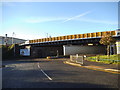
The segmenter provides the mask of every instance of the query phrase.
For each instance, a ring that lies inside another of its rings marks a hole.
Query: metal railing
[[[83,64],[84,57],[83,56],[79,56],[78,54],[74,55],[70,55],[70,57],[69,61],[75,63]]]

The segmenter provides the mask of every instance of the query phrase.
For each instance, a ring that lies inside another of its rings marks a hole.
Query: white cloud
[[[41,35],[35,34],[30,33],[32,34],[28,33],[30,34],[26,33],[24,33],[15,31],[15,35],[13,37],[21,39],[31,40],[35,39],[39,39],[44,37],[46,36],[43,36],[40,34]],[[5,33],[9,36],[7,37],[12,37],[12,32],[7,32]],[[4,36],[6,35],[1,35]]]
[[[35,31],[28,32],[29,30],[25,28],[19,27],[15,26],[17,27],[10,27],[4,30],[3,31],[4,34],[1,36],[5,36],[6,33],[8,36],[8,37],[12,37],[13,31],[15,34],[13,37],[23,39],[29,40],[27,39],[31,40],[29,39],[37,39],[45,37],[46,36],[42,33],[34,32]]]
[[[76,16],[74,16],[70,18],[66,19],[68,20],[63,21],[63,23],[68,21],[76,19],[84,16],[90,13],[90,11],[87,11],[87,12],[80,14]]]
[[[29,23],[39,23],[48,22],[57,21],[61,21],[62,19],[63,23],[68,21],[73,20],[86,15],[91,12],[89,11],[86,12],[81,14],[70,18],[64,17],[30,17],[26,19],[23,20],[24,22]]]
[[[119,23],[117,21],[113,21],[103,20],[99,20],[86,18],[81,18],[83,19],[75,19],[78,21],[88,22],[93,23],[97,23],[106,24],[117,25]]]
[[[31,17],[26,19],[25,18],[24,22],[29,23],[38,23],[49,22],[54,21],[65,20],[65,18],[57,17],[45,17],[47,18],[43,17],[39,18],[41,17]]]
[[[17,6],[15,3],[11,2],[3,2],[2,5],[5,6]]]
[[[25,23],[43,23],[44,22],[62,21],[62,23],[64,23],[71,20],[72,21],[73,19],[74,21],[80,21],[80,22],[101,23],[101,24],[111,24],[111,25],[117,25],[118,23],[117,21],[110,21],[110,20],[99,20],[99,19],[91,19],[91,18],[82,17],[83,16],[91,12],[85,12],[85,13],[70,18],[67,18],[67,17],[31,17],[23,20],[23,22],[25,22]],[[81,17],[81,18],[80,18]]]
[[[42,38],[44,38],[40,36],[42,35],[38,35],[28,34],[23,33],[25,34],[17,34],[16,37],[17,38],[29,40],[37,39]]]

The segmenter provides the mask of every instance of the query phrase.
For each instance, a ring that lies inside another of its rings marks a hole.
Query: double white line
[[[52,78],[47,75],[41,68],[38,62],[38,68],[40,68],[41,72],[50,80],[52,80]]]

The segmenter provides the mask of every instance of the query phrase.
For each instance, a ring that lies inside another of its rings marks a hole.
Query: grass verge
[[[111,56],[103,55],[99,55],[95,56],[87,57],[87,60],[96,62],[100,62],[110,64],[120,64],[120,57],[119,59],[120,56],[118,55],[109,55]]]

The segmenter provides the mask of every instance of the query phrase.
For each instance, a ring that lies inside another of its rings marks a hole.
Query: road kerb
[[[76,66],[83,66],[79,64],[78,64],[65,61],[63,62],[66,64],[68,64]]]
[[[67,61],[64,61],[65,64],[69,64],[74,66],[78,66],[84,68],[95,70],[100,71],[112,73],[116,74],[120,74],[120,70],[114,69],[109,69],[97,68],[89,66],[83,66],[79,64],[72,63]]]

